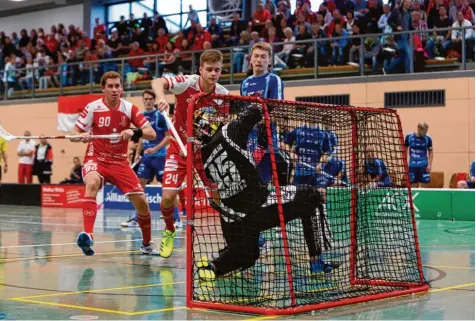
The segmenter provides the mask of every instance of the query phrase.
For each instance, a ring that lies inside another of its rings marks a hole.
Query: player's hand
[[[134,134],[134,133],[132,129],[125,129],[127,130],[123,130],[120,134],[121,139],[124,140],[129,140]]]
[[[168,103],[165,98],[163,98],[156,101],[156,103],[157,107],[160,112],[168,110],[170,107]]]
[[[426,168],[427,173],[430,173],[431,171],[431,167],[429,164]]]
[[[320,163],[318,164],[317,164],[316,168],[316,172],[319,173],[322,171],[322,164]]]
[[[144,153],[145,154],[147,155],[155,153],[157,151],[153,148],[149,148],[145,150]]]
[[[85,143],[89,142],[91,138],[89,137],[91,136],[89,132],[87,132],[85,133],[79,134],[77,138],[70,138],[70,141],[73,142],[81,142]]]

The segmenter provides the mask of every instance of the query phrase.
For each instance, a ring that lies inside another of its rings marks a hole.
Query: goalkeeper
[[[210,263],[201,261],[198,272],[201,280],[213,280],[217,276],[222,276],[238,269],[245,270],[254,265],[259,256],[259,240],[260,232],[280,225],[276,192],[270,192],[260,178],[260,174],[252,154],[247,148],[248,136],[253,127],[262,120],[262,110],[260,104],[251,104],[249,108],[240,114],[238,118],[227,124],[222,124],[213,108],[203,108],[195,111],[194,126],[196,137],[201,144],[200,150],[206,176],[218,189],[220,200],[210,199],[210,203],[220,214],[221,227],[227,246],[219,252],[219,256]],[[311,273],[330,272],[338,266],[324,263],[321,258],[321,245],[316,241],[320,239],[317,220],[322,218],[323,208],[321,195],[313,186],[281,186],[283,212],[286,223],[297,218],[301,219],[309,256]]]

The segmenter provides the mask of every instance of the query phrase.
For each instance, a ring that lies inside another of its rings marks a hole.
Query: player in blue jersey
[[[329,155],[335,155],[337,151],[338,142],[338,138],[337,134],[333,131],[331,126],[332,122],[332,118],[329,116],[327,116],[322,119],[322,127],[326,132],[328,137],[329,143]]]
[[[470,167],[470,174],[469,172],[470,179],[466,181],[460,181],[457,183],[457,187],[459,188],[466,189],[475,189],[475,162],[473,161]]]
[[[384,161],[380,158],[376,157],[375,153],[367,153],[367,155],[364,166],[365,174],[369,176],[370,183],[368,185],[371,187],[390,187],[392,183],[389,175],[388,174],[386,165]]]
[[[154,106],[156,95],[152,90],[145,90],[142,94],[142,98],[145,110],[143,114],[149,122],[156,133],[156,139],[151,141],[140,139],[136,154],[140,155],[143,150],[142,158],[138,168],[137,175],[143,188],[148,183],[154,180],[154,176],[158,182],[162,182],[162,176],[164,171],[166,151],[169,140],[168,126],[164,117]],[[137,214],[126,222],[121,223],[122,227],[138,227]]]
[[[430,175],[433,159],[433,151],[432,138],[427,134],[429,126],[425,123],[419,123],[417,133],[411,133],[406,136],[404,144],[409,154],[409,173],[411,184],[417,184],[417,188],[419,183],[430,183]]]
[[[323,129],[319,127],[308,127],[307,124],[296,128],[285,136],[284,143],[290,146],[294,146],[294,151],[297,156],[297,162],[294,174],[293,185],[308,185],[315,186],[315,169],[321,160],[321,155],[329,153],[329,138],[327,132]]]

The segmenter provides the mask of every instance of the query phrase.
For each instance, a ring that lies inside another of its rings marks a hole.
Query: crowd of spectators
[[[409,71],[409,46],[408,35],[393,35],[392,32],[404,30],[421,30],[422,32],[414,35],[415,69],[419,68],[423,60],[438,57],[453,57],[461,59],[463,40],[466,45],[467,57],[474,60],[474,30],[467,29],[463,38],[462,31],[439,32],[431,31],[435,28],[474,26],[474,0],[412,0],[390,1],[387,5],[380,0],[331,0],[323,2],[317,12],[311,11],[311,0],[296,0],[296,8],[292,13],[290,0],[278,1],[268,0],[258,5],[250,21],[243,20],[238,12],[234,14],[230,27],[225,30],[215,17],[210,18],[208,25],[202,25],[192,5],[187,20],[190,24],[187,28],[176,33],[169,33],[165,19],[156,12],[151,18],[145,12],[143,17],[137,19],[132,13],[127,20],[123,16],[108,29],[98,17],[91,37],[73,24],[66,27],[62,24],[53,25],[48,32],[41,28],[14,32],[9,36],[0,31],[0,64],[2,89],[8,86],[9,95],[13,90],[52,87],[89,84],[91,75],[96,83],[105,71],[120,69],[117,63],[102,60],[109,58],[164,54],[158,59],[133,58],[127,61],[123,70],[129,81],[150,77],[158,71],[159,76],[164,72],[178,73],[191,71],[192,55],[180,52],[234,46],[233,72],[247,72],[249,64],[248,50],[236,46],[251,46],[255,43],[265,41],[272,44],[281,42],[285,45],[273,45],[275,66],[283,68],[311,67],[314,63],[314,47],[311,43],[301,44],[287,43],[294,41],[320,39],[317,45],[320,66],[358,63],[360,53],[375,73],[383,66],[386,72]],[[387,33],[380,37],[370,35],[361,42],[360,38],[332,40],[338,36]]]

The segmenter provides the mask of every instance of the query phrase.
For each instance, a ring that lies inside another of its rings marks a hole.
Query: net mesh
[[[244,195],[234,210],[249,208],[241,223],[227,222],[211,204],[221,204],[213,189],[230,189],[226,184],[204,189],[200,179],[188,178],[188,186],[193,186],[189,214],[191,237],[189,244],[191,271],[189,282],[192,303],[222,303],[225,307],[264,308],[277,311],[288,308],[310,306],[314,309],[321,303],[338,302],[345,303],[347,299],[367,297],[422,287],[426,284],[422,274],[415,228],[412,216],[401,127],[396,113],[388,110],[270,100],[266,100],[262,110],[269,110],[269,118],[264,117],[249,133],[245,133],[247,155],[254,160],[261,184],[267,189],[266,200],[254,195]],[[226,112],[217,116],[226,123],[240,120],[242,115],[256,104],[251,104],[249,97],[222,96],[218,97],[208,96],[206,101],[192,101],[190,107],[213,106]],[[227,257],[234,269],[214,279],[200,279],[199,270],[227,252],[234,251],[232,256]],[[234,156],[229,153],[227,158],[222,158],[208,169],[208,179],[219,177],[228,179],[229,183],[243,178],[233,174],[230,163]],[[195,149],[188,163],[195,173],[204,176],[200,150]],[[311,225],[317,252],[311,251],[305,231]],[[323,197],[323,208],[316,210],[316,188]],[[285,213],[302,213],[281,225]],[[301,215],[307,215],[306,207],[314,213],[308,220]],[[316,258],[325,265],[312,266]],[[303,191],[310,192],[311,198],[302,197]],[[329,266],[335,268],[328,273],[322,272]],[[273,158],[276,166],[273,173],[271,164]],[[192,118],[190,113],[188,126],[192,127]],[[281,195],[278,203],[278,188]]]

